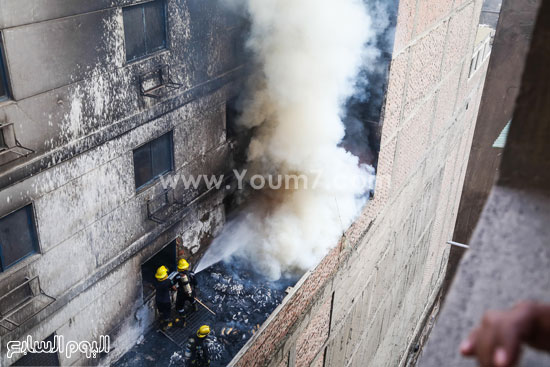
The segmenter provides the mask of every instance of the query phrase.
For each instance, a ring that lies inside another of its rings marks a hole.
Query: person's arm
[[[189,273],[191,284],[192,284],[194,288],[195,287],[197,286],[197,282],[195,274],[196,273],[190,272]]]
[[[180,277],[179,274],[176,274],[171,280],[171,290],[175,291],[177,290]]]
[[[169,291],[176,291],[177,289],[175,285],[173,284],[171,280],[166,280],[165,286],[168,290]]]
[[[503,311],[489,311],[485,313],[479,327],[473,330],[467,339],[462,342],[460,349],[463,355],[477,358],[482,366],[510,367],[515,365],[519,358],[523,342],[540,350],[550,351],[550,304],[543,304],[532,302],[522,302],[511,309]]]

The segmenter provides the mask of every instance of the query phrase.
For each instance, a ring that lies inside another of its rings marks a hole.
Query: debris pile
[[[196,275],[199,286],[199,298],[209,306],[216,314],[214,324],[212,325],[213,335],[209,336],[209,347],[213,361],[213,365],[225,366],[238,352],[282,301],[286,294],[285,290],[296,283],[297,276],[287,276],[275,281],[268,280],[265,276],[253,270],[252,266],[241,259],[232,258],[227,261],[218,263]]]

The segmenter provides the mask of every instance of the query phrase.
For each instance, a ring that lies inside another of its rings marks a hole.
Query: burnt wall
[[[0,176],[0,187],[4,187],[63,160],[98,145],[150,120],[156,115],[162,115],[187,102],[218,88],[233,77],[242,62],[240,48],[242,29],[239,22],[231,17],[212,0],[203,3],[168,0],[166,21],[168,25],[167,48],[136,62],[126,63],[125,57],[124,33],[121,6],[138,2],[120,0],[96,9],[89,11],[90,5],[83,5],[79,14],[71,14],[68,9],[58,9],[53,6],[52,14],[72,15],[53,19],[40,12],[40,23],[31,17],[13,24],[21,15],[14,16],[16,5],[8,5],[3,9],[4,25],[1,29],[5,51],[5,62],[12,96],[11,101],[1,103],[0,118],[2,122],[15,124],[17,137],[24,146],[37,152],[29,157],[6,162],[3,158],[0,172],[9,174]],[[156,65],[169,64],[174,81],[182,85],[177,93],[168,94],[162,102],[140,96],[139,76],[154,70]]]
[[[224,224],[223,190],[206,192],[201,188],[187,190],[179,184],[171,194],[183,204],[183,209],[168,215],[159,223],[148,218],[147,202],[162,197],[164,189],[160,180],[136,191],[132,150],[169,131],[173,133],[173,170],[163,178],[169,180],[179,174],[222,174],[231,169],[231,149],[226,141],[225,124],[226,101],[238,94],[243,74],[241,43],[243,20],[219,8],[217,1],[166,0],[167,48],[135,62],[126,62],[122,7],[139,1],[25,1],[0,0],[0,30],[10,88],[10,99],[0,103],[0,123],[13,123],[18,141],[35,153],[18,159],[6,154],[0,155],[0,217],[28,204],[33,204],[39,251],[0,273],[0,295],[6,294],[30,279],[38,279],[40,289],[34,289],[33,306],[36,312],[22,313],[8,302],[2,304],[2,318],[9,311],[19,318],[18,327],[0,328],[0,365],[9,365],[22,356],[6,357],[6,342],[31,337],[40,341],[55,332],[67,340],[92,341],[103,335],[111,335],[113,351],[102,357],[101,363],[107,364],[122,355],[152,323],[154,316],[152,298],[143,299],[140,265],[177,237],[184,239],[179,252],[195,259]],[[154,72],[161,64],[169,67],[172,80],[178,88],[166,89],[157,99],[142,95],[139,80],[144,74]],[[60,353],[62,365],[98,363],[78,353],[68,360]]]

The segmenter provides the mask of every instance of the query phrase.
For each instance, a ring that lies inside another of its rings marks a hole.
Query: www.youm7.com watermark
[[[313,171],[307,174],[251,174],[245,169],[241,171],[234,169],[232,177],[236,180],[237,189],[242,190],[245,186],[252,189],[257,190],[269,189],[274,190],[314,190],[321,187],[328,190],[335,189],[339,189],[343,187],[350,189],[368,186],[374,176],[369,174],[361,175],[355,175],[352,177],[345,177],[345,175],[331,176],[323,175],[322,171]],[[161,184],[165,190],[170,188],[175,190],[178,186],[187,189],[197,189],[204,186],[208,189],[229,189],[228,176],[222,175],[185,175],[180,173],[160,177]]]
[[[256,190],[260,190],[267,188],[275,190],[282,189],[292,190],[301,189],[316,188],[321,176],[321,172],[314,172],[310,175],[302,174],[258,174],[248,175],[247,168],[241,171],[234,169],[233,176],[237,182],[237,188],[242,190],[245,185]],[[210,189],[214,188],[219,189],[224,188],[224,183],[228,177],[222,174],[220,175],[190,175],[177,174],[166,177],[162,175],[160,179],[164,189],[170,188],[175,189],[177,185],[182,185],[186,189],[196,189],[203,185]]]
[[[7,344],[7,356],[10,360],[14,354],[24,355],[39,353],[57,353],[64,354],[68,358],[77,353],[82,353],[88,358],[94,358],[103,353],[109,353],[110,349],[110,337],[107,335],[100,336],[98,341],[69,341],[65,342],[64,336],[60,335],[55,335],[52,340],[41,341],[35,340],[30,335],[22,341],[9,341]]]

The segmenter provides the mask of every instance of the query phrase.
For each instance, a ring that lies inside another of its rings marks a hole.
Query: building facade
[[[499,172],[471,239],[470,248],[461,261],[457,273],[432,332],[417,366],[479,366],[479,359],[465,357],[457,352],[457,346],[477,327],[481,325],[485,313],[491,310],[508,310],[523,301],[532,301],[548,304],[550,299],[550,247],[548,243],[550,214],[550,151],[547,142],[550,136],[550,126],[546,123],[550,114],[550,95],[547,85],[549,74],[547,66],[550,60],[547,43],[550,26],[550,3],[545,1],[505,0],[502,5],[503,12],[496,31],[494,52],[483,98],[487,95],[498,96],[503,85],[492,80],[500,70],[510,69],[510,63],[520,61],[523,74],[519,80],[515,71],[504,76],[501,83],[509,83],[509,90],[519,86],[514,103],[513,118],[499,168]],[[526,343],[521,343],[521,352],[515,364],[521,366],[550,366],[550,355],[546,350],[532,348]],[[487,99],[488,107],[508,99]],[[516,35],[517,43],[506,49],[511,35]],[[530,46],[526,45],[524,37],[530,38]],[[517,25],[520,18],[522,26],[519,32]],[[496,65],[496,60],[502,60],[501,65]],[[523,50],[523,57],[518,56]]]
[[[455,236],[457,241],[467,243],[472,234],[481,213],[484,204],[495,181],[503,152],[505,140],[500,144],[497,140],[511,120],[524,68],[524,59],[529,47],[539,2],[534,1],[520,4],[504,3],[508,8],[503,8],[502,16],[499,20],[501,30],[495,39],[493,48],[495,57],[489,66],[483,99],[476,128],[475,137],[472,146],[472,152],[466,176],[465,190],[461,201]],[[522,28],[516,25],[522,23]]]
[[[225,133],[226,102],[238,93],[243,72],[241,56],[242,19],[230,15],[213,1],[138,0],[53,2],[1,0],[0,5],[0,26],[2,61],[0,92],[0,257],[0,314],[1,366],[7,366],[20,359],[21,355],[6,356],[7,342],[31,337],[38,342],[62,334],[66,340],[97,341],[101,335],[110,335],[112,352],[89,360],[78,352],[69,358],[60,353],[57,357],[62,365],[108,363],[116,359],[132,346],[154,318],[151,293],[147,287],[148,268],[155,266],[154,254],[162,254],[173,260],[178,252],[195,259],[224,223],[223,191],[177,188],[165,191],[161,180],[179,174],[222,174],[231,168],[231,152]]]
[[[0,99],[0,122],[4,140],[0,154],[0,229],[5,241],[25,240],[26,249],[3,247],[0,280],[0,329],[2,366],[16,362],[21,356],[6,357],[6,342],[31,337],[43,341],[58,333],[68,340],[97,340],[102,335],[111,335],[113,351],[90,360],[77,353],[69,359],[57,355],[63,365],[113,362],[130,348],[153,320],[152,298],[146,280],[158,257],[169,258],[179,252],[196,259],[224,224],[224,190],[164,190],[162,180],[180,174],[220,174],[231,170],[231,148],[226,138],[226,104],[239,92],[244,73],[241,56],[242,20],[221,10],[214,0],[83,1],[39,7],[39,1],[0,0],[3,72]],[[486,59],[470,72],[481,6],[481,0],[401,0],[385,105],[375,194],[357,221],[319,266],[305,275],[231,363],[237,366],[393,366],[404,364],[439,291],[443,278],[461,191],[485,74]]]

